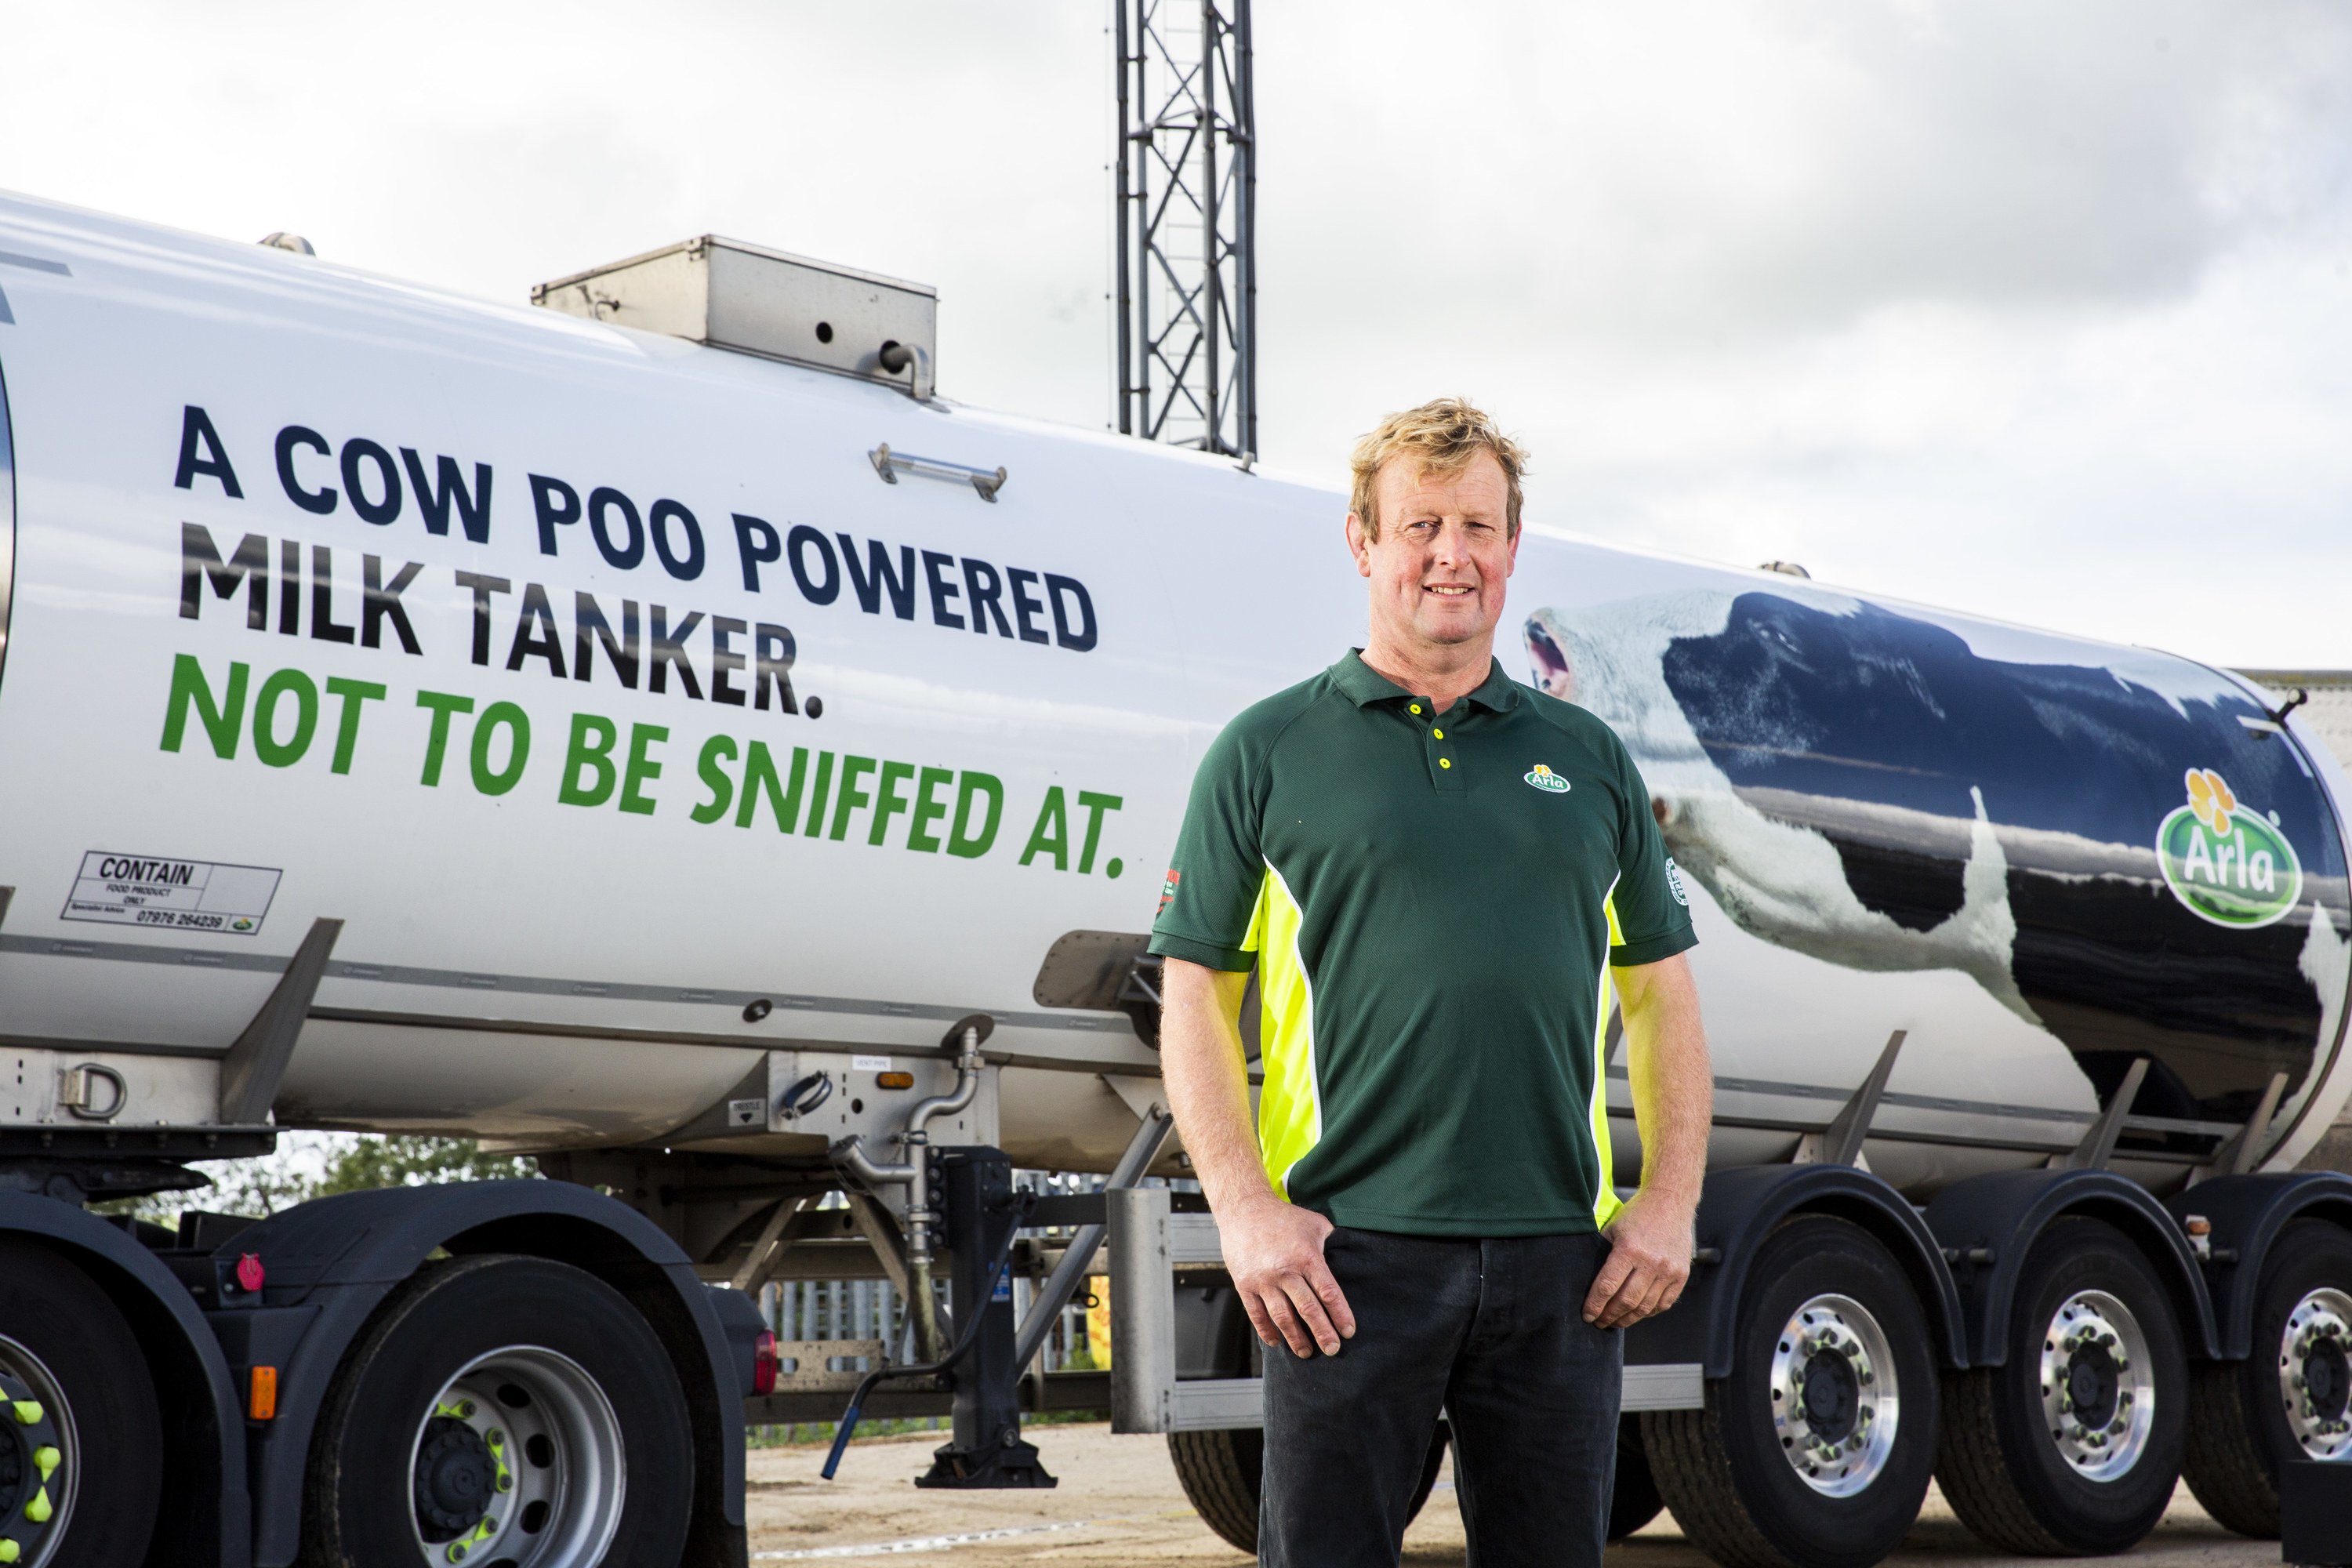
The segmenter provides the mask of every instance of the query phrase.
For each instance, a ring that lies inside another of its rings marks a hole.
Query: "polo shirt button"
[[[1422,710],[1422,706],[1416,703],[1410,705],[1410,711],[1414,714],[1418,715]]]
[[[1440,758],[1440,765],[1442,769],[1450,769],[1451,765],[1451,760]]]
[[[1433,732],[1435,739],[1442,740],[1444,737],[1444,731],[1440,729],[1435,729]]]

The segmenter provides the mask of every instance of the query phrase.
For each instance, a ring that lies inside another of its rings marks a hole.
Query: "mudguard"
[[[1988,1173],[1957,1182],[1938,1194],[1926,1211],[1926,1223],[1946,1251],[1967,1317],[1969,1365],[1996,1366],[2006,1363],[2005,1330],[2024,1258],[2042,1231],[2058,1217],[2077,1215],[2099,1218],[2116,1226],[2137,1244],[2171,1296],[2189,1357],[2209,1360],[2217,1354],[2215,1316],[2196,1259],[2179,1224],[2146,1189],[2113,1173],[2095,1170],[2028,1170]]]
[[[124,1312],[154,1369],[170,1458],[156,1540],[178,1540],[194,1552],[188,1563],[243,1568],[250,1562],[250,1522],[243,1413],[224,1357],[190,1291],[151,1250],[123,1230],[62,1201],[19,1192],[0,1192],[0,1230],[38,1237],[79,1266]]]
[[[2251,1337],[2262,1266],[2279,1233],[2290,1221],[2301,1217],[2326,1218],[2352,1231],[2352,1176],[2330,1172],[2222,1176],[2186,1189],[2167,1201],[2165,1206],[2179,1221],[2195,1214],[2211,1221],[2211,1258],[2203,1263],[2203,1273],[2219,1331],[2218,1359],[2239,1360],[2252,1354]]]
[[[604,1279],[645,1313],[679,1372],[698,1451],[693,1524],[683,1562],[690,1568],[732,1568],[744,1561],[742,1399],[750,1390],[756,1312],[722,1312],[677,1244],[640,1215],[591,1189],[553,1180],[518,1180],[382,1189],[306,1202],[241,1232],[218,1254],[225,1280],[220,1317],[240,1310],[230,1265],[246,1253],[258,1257],[266,1273],[260,1309],[315,1308],[281,1366],[277,1419],[256,1427],[253,1439],[254,1562],[261,1568],[287,1568],[299,1552],[303,1487],[311,1436],[335,1369],[380,1302],[440,1247],[453,1254],[512,1253],[564,1261]]]
[[[1735,1350],[1738,1307],[1758,1245],[1780,1221],[1799,1214],[1828,1215],[1855,1223],[1887,1247],[1912,1283],[1931,1327],[1942,1362],[1956,1368],[1968,1365],[1961,1304],[1935,1240],[1912,1206],[1892,1186],[1865,1172],[1838,1164],[1744,1166],[1713,1172],[1706,1178],[1697,1215],[1697,1247],[1715,1250],[1719,1261],[1696,1265],[1681,1300],[1671,1310],[1630,1328],[1624,1349],[1628,1364],[1701,1363],[1708,1379],[1730,1375]]]

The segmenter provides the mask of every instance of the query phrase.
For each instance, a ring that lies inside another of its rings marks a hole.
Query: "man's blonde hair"
[[[1353,479],[1350,506],[1370,541],[1377,542],[1380,532],[1376,489],[1377,476],[1385,464],[1400,458],[1411,462],[1416,474],[1459,475],[1482,450],[1492,453],[1501,468],[1507,481],[1507,537],[1515,538],[1520,528],[1521,477],[1528,469],[1528,453],[1486,414],[1465,398],[1441,398],[1410,410],[1387,416],[1375,429],[1360,439],[1351,455]]]

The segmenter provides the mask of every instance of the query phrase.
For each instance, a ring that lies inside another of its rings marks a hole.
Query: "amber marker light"
[[[914,1078],[910,1072],[891,1071],[878,1074],[877,1078],[877,1087],[887,1089],[906,1089],[913,1087]]]
[[[249,1418],[259,1421],[275,1419],[278,1397],[278,1370],[275,1366],[255,1365],[249,1369],[247,1411]]]

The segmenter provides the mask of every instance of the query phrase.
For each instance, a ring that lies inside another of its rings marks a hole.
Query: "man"
[[[1491,652],[1517,548],[1524,453],[1468,403],[1445,399],[1389,418],[1357,446],[1347,542],[1370,591],[1367,646],[1238,717],[1211,746],[1197,773],[1150,950],[1165,957],[1162,1068],[1181,1132],[1219,1222],[1231,1276],[1267,1354],[1261,1561],[1282,1567],[1397,1563],[1406,1512],[1441,1410],[1451,1422],[1460,1506],[1478,1564],[1599,1564],[1613,1473],[1623,1325],[1670,1308],[1687,1279],[1711,1100],[1706,1047],[1685,952],[1696,941],[1642,781],[1618,738],[1590,713],[1508,680]],[[1622,1204],[1613,1188],[1604,1088],[1611,990],[1622,1010],[1643,1160],[1640,1192]],[[1264,1080],[1254,1134],[1238,1014],[1250,968],[1259,971]]]

